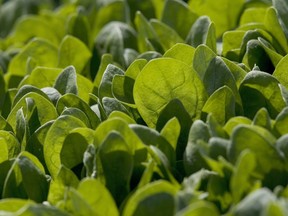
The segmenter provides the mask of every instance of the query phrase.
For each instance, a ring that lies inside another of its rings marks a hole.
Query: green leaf
[[[206,94],[202,83],[193,68],[175,59],[165,58],[152,60],[146,65],[136,79],[133,92],[135,102],[138,110],[142,117],[149,127],[155,128],[159,115],[165,106],[172,100],[176,98],[180,100],[183,105],[192,118],[198,118],[204,102],[206,98]]]
[[[162,137],[160,133],[153,129],[143,126],[137,124],[133,125],[128,126],[135,132],[145,145],[150,146],[150,145],[155,146],[162,151],[167,158],[172,167],[175,165],[175,152],[173,149],[172,145],[163,137]]]
[[[246,31],[240,30],[236,30],[232,31],[227,31],[223,34],[222,38],[223,42],[222,47],[222,55],[227,58],[231,60],[237,61],[239,62],[240,58],[239,60],[240,49],[244,36],[246,33]]]
[[[189,5],[192,11],[201,16],[201,15],[205,15],[209,16],[214,23],[217,30],[217,32],[216,36],[219,37],[227,30],[235,28],[236,26],[244,5],[245,1],[243,0],[237,0],[232,2],[228,0],[223,0],[217,1],[210,0],[206,1],[189,1]]]
[[[60,116],[52,125],[49,130],[46,136],[44,144],[44,156],[47,167],[50,173],[52,178],[55,179],[61,167],[61,151],[64,145],[66,137],[69,135],[70,131],[76,128],[86,127],[86,125],[80,120],[74,117],[70,116]]]
[[[93,28],[93,37],[94,39],[97,34],[98,36],[99,31],[107,24],[112,21],[116,21],[125,22],[127,18],[126,16],[127,16],[128,11],[127,11],[125,3],[123,1],[115,0],[112,1],[105,1],[104,3],[97,13],[97,17],[99,17],[99,19],[96,19],[93,23],[92,30]]]
[[[8,40],[11,43],[21,43],[25,44],[26,43],[32,38],[39,37],[37,38],[42,38],[50,42],[55,45],[58,45],[60,41],[58,37],[57,32],[55,32],[55,26],[49,21],[44,17],[32,15],[30,15],[20,19],[16,24]],[[33,28],[30,27],[33,26]]]
[[[30,92],[30,93],[25,94],[15,105],[7,118],[7,122],[11,125],[14,131],[16,130],[17,118],[17,113],[19,109],[23,108],[23,112],[26,116],[24,117],[28,120],[26,121],[32,120],[34,111],[33,110],[37,109],[37,111],[35,111],[36,118],[39,124],[42,125],[51,120],[57,119],[58,115],[53,104],[52,105],[51,101],[39,94],[34,92]],[[34,123],[36,123],[34,118]],[[31,124],[33,123],[32,121]]]
[[[83,157],[84,153],[86,150],[88,145],[93,143],[94,141],[94,131],[88,128],[76,128],[71,130],[67,136],[66,136],[61,149],[60,155],[61,165],[64,165],[66,168],[71,169],[75,168],[75,167],[83,162]]]
[[[130,197],[125,206],[123,212],[123,216],[127,216],[138,215],[140,216],[157,214],[158,215],[164,215],[171,216],[175,214],[176,205],[175,201],[175,197],[177,190],[177,188],[171,184],[163,180],[159,180],[144,186],[140,188]],[[149,206],[149,208],[146,207]]]
[[[56,68],[51,68],[47,67],[37,66],[34,70],[21,81],[20,86],[29,85],[39,88],[42,88],[52,86],[54,85],[56,79],[62,71],[62,69]]]
[[[91,125],[89,120],[86,114],[81,110],[79,108],[69,107],[70,108],[65,108],[61,114],[62,115],[69,115],[77,118],[84,122],[87,127],[90,128],[91,128]]]
[[[68,34],[73,36],[76,38],[80,39],[87,47],[91,47],[91,30],[87,17],[79,13],[77,15],[76,13],[69,16],[67,24],[67,32]]]
[[[279,62],[274,71],[272,75],[284,86],[287,88],[288,88],[288,75],[286,71],[288,70],[286,70],[288,63],[288,55],[285,55]]]
[[[211,113],[221,125],[224,125],[228,120],[234,116],[235,116],[235,98],[230,88],[225,85],[225,86],[221,87],[214,92],[208,99],[202,109],[202,114],[203,116],[207,116]]]
[[[5,76],[6,79],[9,79],[9,77],[17,76],[24,77],[26,74],[26,66],[28,58],[32,58],[36,61],[38,66],[39,65],[49,67],[55,67],[58,61],[58,52],[55,46],[45,40],[36,38],[36,39],[31,40],[21,51],[21,52],[16,55],[10,62],[7,74]],[[13,86],[10,85],[8,86],[15,87],[17,86],[14,83]],[[45,55],[42,54],[45,53]]]
[[[160,134],[170,143],[174,150],[176,150],[177,144],[179,137],[181,129],[181,126],[179,120],[175,117],[174,117],[170,119],[161,130]]]
[[[272,125],[270,117],[268,112],[267,109],[263,108],[259,110],[256,114],[253,120],[253,125],[256,125],[264,128],[270,131],[271,131]]]
[[[76,72],[75,68],[72,66],[68,66],[70,67],[65,68],[59,75],[55,81],[55,83],[53,87],[61,94],[63,95],[69,93],[76,94],[77,96],[78,92],[77,79]]]
[[[239,156],[245,149],[249,149],[254,154],[257,161],[257,168],[254,172],[258,174],[262,175],[269,172],[273,169],[281,170],[283,167],[283,159],[279,152],[275,146],[276,138],[268,131],[258,126],[239,125],[234,131],[231,138],[231,145],[228,151],[228,156],[233,163],[236,161]]]
[[[83,179],[85,180],[81,181],[77,189],[79,193],[83,198],[91,207],[92,208],[95,215],[100,216],[111,215],[115,216],[119,215],[119,213],[116,204],[111,195],[107,189],[99,180],[95,179]]]
[[[262,188],[251,193],[242,200],[238,205],[234,207],[233,211],[233,215],[238,216],[250,216],[261,215],[264,211],[265,207],[270,204],[269,203],[274,201],[276,197],[275,196],[272,192],[265,188]]]
[[[147,156],[147,151],[145,146],[137,135],[129,128],[128,123],[121,119],[117,118],[111,118],[101,123],[97,128],[95,132],[95,140],[94,142],[95,146],[98,146],[104,141],[111,131],[115,131],[119,132],[129,147],[132,151],[134,156],[134,167],[141,166],[141,163],[146,160]]]
[[[40,4],[36,1],[30,0],[25,2],[19,1],[6,2],[1,8],[0,14],[0,23],[1,21],[3,27],[1,28],[0,35],[2,37],[6,37],[12,29],[15,23],[18,19],[19,17],[24,16],[28,14],[36,14],[39,9]]]
[[[257,164],[255,154],[248,150],[244,150],[239,156],[236,162],[235,170],[231,178],[230,185],[230,190],[231,188],[234,203],[236,203],[240,202],[242,198],[252,190],[254,185],[256,182],[253,183],[253,179],[252,174],[256,168]]]
[[[245,77],[247,73],[246,71],[237,64],[236,63],[229,60],[225,58],[222,58],[222,59],[226,65],[229,69],[233,76],[236,83],[237,88],[239,88],[242,81]]]
[[[0,208],[2,212],[1,212],[2,214],[6,213],[8,215],[12,213],[15,213],[22,208],[24,208],[32,204],[34,204],[34,201],[30,200],[26,200],[17,198],[11,198],[9,199],[2,199],[0,202]]]
[[[210,48],[205,45],[199,45],[196,49],[195,51],[193,63],[193,66],[196,71],[202,80],[203,80],[204,76],[206,71],[209,66],[210,62],[216,57],[216,55]]]
[[[213,23],[211,21],[209,17],[205,16],[200,16],[193,25],[187,37],[186,38],[186,42],[194,47],[196,47],[201,44],[206,44],[212,51],[216,53],[217,52],[216,47],[216,38],[215,27]]]
[[[93,83],[95,88],[95,92],[98,92],[98,89],[100,85],[103,75],[108,65],[113,63],[113,58],[111,54],[103,54],[101,57],[101,61]]]
[[[176,59],[182,61],[188,65],[193,65],[193,61],[195,50],[195,48],[186,44],[182,43],[178,43],[176,44],[164,53],[163,57],[168,57]]]
[[[205,160],[201,154],[202,150],[203,151],[205,152],[207,147],[207,143],[211,137],[207,124],[200,120],[196,120],[192,125],[189,132],[189,137],[187,145],[184,154],[183,159],[185,171],[187,175],[189,175],[196,172],[203,168],[208,168],[208,166]]]
[[[27,152],[22,152],[17,158],[14,162],[9,171],[7,175],[3,189],[3,194],[2,194],[4,198],[13,197],[24,198],[33,200],[37,202],[41,202],[46,200],[48,193],[48,181],[44,173],[44,169],[42,165],[36,157]]]
[[[160,21],[156,19],[152,19],[150,22],[152,27],[153,27],[157,35],[160,40],[160,42],[164,51],[166,51],[171,48],[171,47],[177,43],[182,43],[184,42],[182,38],[180,37],[176,31],[167,25]]]
[[[277,11],[277,13],[280,19],[282,24],[282,28],[283,28],[286,35],[287,37],[288,26],[288,22],[286,18],[286,14],[288,13],[288,5],[286,0],[272,0],[273,5]]]
[[[228,120],[223,128],[229,136],[230,138],[232,134],[234,129],[237,128],[235,127],[242,124],[246,124],[248,125],[252,124],[252,121],[249,119],[245,117],[241,116],[235,116],[237,117],[232,117],[232,118]]]
[[[58,113],[61,114],[64,110],[66,108],[72,107],[80,109],[86,115],[90,122],[91,127],[94,128],[95,128],[99,125],[100,121],[99,117],[97,115],[91,108],[87,103],[80,98],[74,94],[68,93],[61,97],[58,101],[56,107]]]
[[[44,142],[48,131],[53,123],[53,121],[49,121],[38,128],[37,129],[30,137],[28,141],[27,140],[26,148],[25,150],[36,156],[41,163],[45,169],[45,173],[49,173],[45,162],[43,150]]]
[[[283,50],[279,50],[279,54],[283,54],[288,52],[288,46],[286,37],[281,25],[280,25],[276,9],[272,7],[271,7],[267,9],[265,18],[264,23],[267,30],[277,41],[280,45],[282,49]]]
[[[103,170],[103,172],[105,179],[105,184],[111,193],[115,200],[118,206],[122,203],[130,191],[130,181],[132,176],[133,166],[133,151],[123,138],[118,132],[113,132],[112,130],[100,146],[98,151],[98,155],[101,161],[101,165]],[[121,163],[118,162],[121,161]],[[114,180],[117,179],[117,181]]]
[[[135,80],[127,76],[119,75],[116,74],[113,78],[112,85],[112,91],[113,95],[115,98],[123,103],[127,104],[129,106],[136,106],[133,104],[135,104],[133,96],[133,89]]]
[[[218,216],[220,215],[217,208],[210,202],[202,201],[195,201],[197,202],[193,202],[181,211],[177,212],[176,216],[190,216],[205,215],[214,216]]]
[[[134,22],[138,33],[137,37],[138,39],[138,48],[141,54],[142,53],[148,51],[157,51],[161,53],[163,52],[162,48],[160,44],[160,40],[154,29],[151,24],[144,16],[140,11],[137,11],[136,14]]]
[[[76,72],[80,74],[85,74],[84,70],[87,64],[88,64],[91,57],[91,52],[83,42],[72,36],[68,35],[63,38],[59,48],[58,67],[65,68],[71,65],[75,67]],[[78,54],[81,53],[81,55]]]
[[[241,96],[243,105],[244,115],[250,118],[253,118],[258,110],[263,107],[265,107],[269,113],[272,119],[275,118],[286,105],[284,101],[279,87],[279,83],[277,79],[267,73],[259,71],[252,71],[247,74],[245,78],[242,82],[240,86],[239,92]]]
[[[113,98],[112,88],[112,84],[113,78],[115,75],[124,75],[124,72],[118,67],[114,65],[110,64],[109,64],[106,69],[102,77],[100,85],[99,84],[98,94],[100,101],[105,97],[109,97]]]
[[[182,103],[177,99],[173,99],[167,104],[161,112],[157,121],[156,126],[156,130],[161,131],[165,126],[171,119],[176,117],[180,124],[180,134],[178,134],[178,138],[176,148],[174,148],[176,152],[176,159],[179,166],[178,168],[181,170],[184,170],[179,167],[182,167],[182,162],[183,153],[185,150],[187,143],[189,131],[192,124],[192,120],[189,115],[189,113],[185,109]]]
[[[114,111],[120,111],[127,114],[128,116],[130,113],[126,107],[117,100],[114,98],[104,97],[102,100],[102,104],[106,114],[106,116],[108,116]]]
[[[288,133],[288,128],[286,127],[288,120],[288,109],[286,106],[277,116],[275,120],[275,122],[273,126],[273,130],[277,135],[278,136],[284,135]]]
[[[104,26],[101,30],[97,36],[96,41],[96,48],[99,54],[101,55],[105,53],[110,53],[113,57],[114,60],[124,67],[125,67],[129,66],[125,63],[124,52],[125,48],[130,48],[134,50],[137,50],[137,37],[136,39],[137,34],[133,28],[126,24],[121,22],[111,22]]]
[[[47,199],[49,203],[53,204],[51,205],[56,205],[64,199],[65,199],[66,194],[67,192],[67,188],[74,188],[78,187],[79,181],[75,174],[70,170],[65,167],[62,164],[57,174],[56,178],[51,180],[48,197]]]
[[[247,43],[247,47],[246,52],[243,58],[242,62],[246,65],[252,70],[255,65],[256,65],[263,71],[270,72],[274,71],[274,67],[272,62],[270,58],[262,46],[261,42],[258,40],[252,39]]]
[[[173,0],[167,0],[169,1],[165,1],[165,3],[162,14],[161,19],[162,22],[168,25],[173,29],[175,29],[182,38],[186,38],[187,35],[192,25],[196,20],[198,17],[196,14],[189,9],[188,5],[181,1]],[[178,14],[175,17],[174,14]]]

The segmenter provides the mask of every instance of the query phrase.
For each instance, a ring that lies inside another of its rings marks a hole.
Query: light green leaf
[[[95,88],[95,91],[98,92],[98,89],[100,85],[104,72],[105,72],[108,65],[113,63],[113,58],[111,54],[103,54],[101,57],[101,61],[93,83]]]
[[[101,55],[106,53],[110,53],[113,57],[114,60],[124,67],[130,66],[125,62],[125,60],[124,53],[125,49],[129,48],[135,50],[137,50],[137,34],[133,28],[126,24],[121,22],[111,22],[109,23],[103,27],[97,36],[95,43],[97,51]]]
[[[109,97],[113,98],[112,88],[112,84],[113,78],[115,75],[124,75],[124,71],[122,70],[118,67],[114,65],[110,64],[109,64],[106,69],[102,77],[100,85],[99,84],[98,94],[100,101],[105,97]]]
[[[65,68],[71,65],[75,67],[77,73],[82,74],[86,73],[85,72],[84,70],[87,64],[88,64],[91,57],[92,56],[90,51],[84,43],[78,39],[72,36],[68,35],[63,38],[59,48],[58,67]]]
[[[230,88],[226,86],[223,86],[218,89],[209,97],[204,106],[202,109],[202,116],[206,116],[211,113],[217,120],[221,125],[224,125],[231,117],[235,116],[235,98]]]
[[[284,87],[288,88],[288,74],[286,69],[288,65],[288,55],[285,55],[279,62],[274,71],[272,75],[282,84],[280,85],[286,86]]]
[[[134,23],[135,23],[138,34],[137,36],[138,38],[138,48],[141,54],[142,53],[148,51],[157,51],[161,53],[163,52],[162,48],[160,44],[160,40],[157,35],[155,31],[150,22],[148,22],[148,21],[140,11],[139,10],[136,14]]]
[[[136,79],[133,92],[135,102],[138,110],[142,117],[149,127],[155,128],[159,115],[165,106],[172,100],[176,98],[180,100],[185,108],[192,118],[196,118],[199,117],[200,112],[206,98],[205,90],[203,85],[195,71],[190,67],[184,63],[175,59],[165,58],[152,60],[146,65]]]
[[[130,197],[125,206],[123,212],[123,216],[135,216],[154,215],[152,214],[171,216],[175,214],[176,205],[175,200],[175,196],[178,188],[169,183],[162,180],[160,180],[146,185],[140,188]],[[149,208],[146,207],[149,206]]]
[[[184,42],[182,38],[179,36],[177,32],[166,24],[156,19],[152,19],[150,22],[152,27],[153,27],[157,35],[160,40],[160,42],[164,51],[166,51],[171,48],[171,47],[177,43],[182,43]]]
[[[105,5],[99,9],[98,14],[97,12],[97,17],[102,17],[100,18],[95,20],[92,27],[93,31],[93,33],[92,35],[94,39],[101,29],[107,24],[112,21],[116,21],[125,22],[126,20],[128,11],[126,11],[126,7],[124,2],[120,0],[114,0],[112,1],[105,1]]]
[[[264,211],[265,207],[271,202],[273,202],[276,198],[274,194],[269,190],[266,188],[262,188],[251,193],[242,200],[238,205],[234,207],[233,211],[233,215],[238,216],[250,216],[261,215]]]
[[[286,35],[287,37],[288,26],[288,22],[286,18],[286,14],[288,13],[288,5],[286,0],[272,0],[273,5],[277,11],[278,15],[280,19]]]
[[[186,44],[182,43],[178,43],[176,44],[164,53],[163,57],[168,57],[176,59],[182,61],[188,65],[190,66],[193,65],[194,54],[195,52],[195,48]]]
[[[205,16],[200,16],[193,25],[187,37],[186,38],[186,42],[194,47],[196,47],[201,44],[206,44],[212,51],[216,53],[217,52],[216,47],[216,42],[215,27],[213,23],[211,23],[211,21],[209,17]]]
[[[87,17],[83,15],[80,13],[76,14],[76,13],[69,16],[67,24],[67,32],[68,34],[77,38],[83,42],[87,47],[91,47],[91,30]]]
[[[192,11],[201,16],[202,15],[206,15],[210,17],[212,21],[213,23],[214,21],[217,31],[216,37],[220,37],[225,31],[235,28],[237,25],[238,20],[242,11],[245,1],[243,0],[229,1],[231,0],[223,0],[217,1],[210,0],[206,1],[189,1],[189,5]]]
[[[118,100],[122,102],[120,103],[125,103],[126,105],[134,107],[135,105],[133,104],[135,104],[133,96],[133,89],[135,80],[127,76],[121,75],[117,75],[117,74],[113,77],[112,86],[112,90],[113,96]]]
[[[114,111],[120,111],[127,114],[128,115],[130,115],[130,113],[126,107],[124,105],[114,98],[104,97],[102,100],[102,104],[106,114],[106,116],[108,116]]]
[[[189,132],[189,136],[188,141],[183,157],[183,161],[186,174],[189,175],[198,171],[203,168],[208,168],[208,165],[205,160],[201,154],[201,152],[203,152],[207,151],[208,144],[207,143],[211,137],[207,124],[200,120],[196,120],[192,125]]]
[[[281,54],[287,53],[288,52],[288,48],[287,39],[283,30],[280,24],[278,19],[278,15],[276,9],[272,7],[271,7],[267,9],[266,14],[264,21],[265,26],[267,30],[277,41],[280,45],[282,49],[277,51]]]
[[[217,56],[210,48],[205,45],[201,45],[196,48],[194,56],[193,65],[194,68],[202,80],[204,79],[204,76],[206,71],[209,66],[210,62]]]
[[[185,109],[182,103],[177,99],[173,99],[167,104],[161,112],[157,121],[156,126],[156,130],[161,131],[170,120],[176,117],[179,122],[180,126],[180,132],[177,142],[176,148],[174,148],[176,152],[176,160],[181,161],[183,157],[183,153],[185,150],[187,143],[189,131],[192,124],[192,120],[189,115],[189,113]],[[172,134],[177,134],[173,132]]]
[[[254,172],[258,174],[262,175],[269,172],[273,169],[277,169],[279,170],[283,169],[283,159],[279,152],[275,146],[276,138],[268,131],[258,126],[239,125],[234,131],[231,138],[231,145],[228,151],[228,156],[232,162],[236,162],[236,161],[239,156],[245,149],[249,149],[254,154],[257,161],[257,168]]]
[[[113,198],[107,189],[99,180],[95,179],[85,179],[80,182],[80,183],[77,189],[79,193],[83,198],[91,207],[93,209],[94,215],[99,216],[104,216],[108,215],[115,216],[119,215],[119,213],[115,202]]]
[[[172,0],[167,0],[169,1],[165,1],[165,3],[162,14],[161,19],[162,22],[168,25],[172,28],[176,30],[180,36],[184,39],[187,35],[192,25],[196,20],[198,17],[194,12],[190,10],[187,4],[182,1]],[[177,14],[177,16],[174,15]]]
[[[279,85],[279,81],[274,77],[267,73],[259,71],[252,71],[247,74],[245,78],[242,82],[240,86],[239,92],[241,96],[243,105],[244,115],[252,119],[256,113],[260,108],[265,107],[268,111],[271,117],[271,118],[275,118],[286,105],[283,99],[280,89]]]
[[[117,205],[119,206],[124,200],[130,191],[130,181],[132,176],[133,166],[133,151],[123,138],[120,133],[111,131],[101,145],[99,146],[98,155],[100,159],[103,172],[105,179],[105,184],[111,193],[114,198]],[[121,163],[118,162],[121,161]],[[117,179],[117,181],[114,180]]]
[[[46,200],[48,193],[48,187],[49,189],[48,180],[44,173],[44,169],[42,165],[35,156],[27,152],[22,152],[17,158],[14,162],[12,166],[7,175],[3,189],[3,195],[2,193],[3,198],[15,197],[27,199],[27,198],[33,200],[37,202],[41,202]]]
[[[23,78],[26,74],[26,66],[28,58],[33,58],[37,64],[38,65],[49,67],[54,67],[57,65],[58,57],[58,52],[55,46],[45,40],[36,38],[32,40],[11,60],[11,61],[9,65],[8,72],[5,76],[6,79],[12,78],[14,76],[19,76]],[[17,86],[17,84],[13,84],[13,88]],[[42,54],[45,53],[45,55]]]
[[[62,165],[61,166],[55,178],[51,180],[48,197],[47,199],[49,203],[51,203],[53,205],[59,205],[60,202],[65,199],[65,196],[67,192],[67,188],[74,188],[78,187],[79,181],[76,175],[69,169],[68,169]]]
[[[220,215],[217,208],[212,204],[210,202],[202,201],[195,201],[197,202],[193,202],[181,211],[177,212],[176,216],[192,216],[205,215],[214,216],[218,216]]]
[[[80,120],[74,117],[70,116],[60,116],[52,125],[49,130],[46,136],[44,144],[44,156],[47,167],[50,173],[52,178],[55,179],[61,167],[61,151],[63,147],[66,137],[69,135],[70,131],[77,128],[86,127],[86,125]]]
[[[37,129],[30,137],[28,141],[27,140],[26,148],[25,150],[36,156],[41,163],[45,169],[45,173],[49,173],[45,162],[43,150],[44,142],[48,131],[53,123],[53,121],[49,121],[38,128]]]
[[[252,121],[249,119],[245,117],[241,116],[235,116],[237,117],[232,117],[232,118],[228,120],[223,128],[227,133],[229,136],[230,138],[231,136],[233,131],[235,127],[242,124],[246,124],[248,125],[252,124]]]
[[[288,122],[288,109],[286,106],[277,116],[275,120],[275,122],[273,126],[273,130],[276,134],[278,136],[284,135],[288,133],[288,128],[286,126]]]
[[[245,33],[246,35],[246,31],[240,30],[236,30],[232,31],[227,31],[223,34],[222,38],[223,42],[222,49],[222,55],[227,58],[234,61],[239,61],[240,48],[242,43],[242,38],[243,40]]]
[[[234,203],[237,203],[241,201],[242,197],[249,193],[253,188],[253,178],[251,174],[256,169],[257,163],[256,159],[255,154],[248,150],[244,150],[239,156],[236,162],[235,170],[231,178],[230,184],[230,188],[232,193]],[[256,183],[255,181],[254,184]]]
[[[174,150],[176,150],[177,144],[179,137],[181,129],[181,126],[179,120],[175,117],[174,117],[170,119],[161,130],[160,134],[170,143]]]
[[[8,39],[9,43],[21,43],[25,44],[26,43],[33,38],[38,37],[38,38],[42,38],[48,41],[57,46],[60,43],[57,33],[55,32],[54,25],[51,25],[51,22],[44,18],[44,17],[32,15],[30,15],[22,18],[17,22],[11,34]],[[33,28],[30,27],[33,26]]]
[[[72,107],[80,109],[86,115],[90,122],[90,124],[93,129],[97,127],[99,125],[100,121],[99,117],[97,115],[91,108],[87,103],[80,98],[74,94],[68,93],[61,97],[58,101],[56,107],[58,113],[61,114],[64,110],[66,108]]]
[[[59,75],[55,81],[55,83],[53,87],[61,94],[63,95],[69,93],[76,94],[77,96],[78,92],[77,79],[76,72],[75,68],[72,66],[68,66],[70,67],[65,68]]]
[[[261,108],[255,115],[254,119],[253,120],[253,125],[256,125],[267,129],[267,130],[271,131],[272,125],[270,117],[268,112],[266,108]]]
[[[61,149],[60,156],[61,164],[65,166],[66,168],[70,169],[77,168],[75,167],[83,162],[83,157],[84,153],[86,150],[88,145],[93,143],[94,141],[94,132],[92,129],[86,128],[76,128],[71,130],[67,136],[66,136]],[[75,173],[78,174],[80,173]]]
[[[17,113],[19,109],[23,108],[23,112],[25,113],[27,120],[29,120],[33,114],[33,110],[37,108],[37,113],[35,113],[37,116],[40,125],[42,125],[51,120],[57,119],[58,115],[53,104],[52,105],[51,101],[39,94],[34,92],[30,92],[30,93],[25,94],[15,105],[7,118],[7,122],[11,125],[14,131],[15,131],[16,127],[16,119]]]

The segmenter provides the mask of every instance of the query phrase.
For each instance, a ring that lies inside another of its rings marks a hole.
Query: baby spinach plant
[[[152,0],[140,1],[124,0],[44,0],[0,0],[0,215],[121,215],[125,216],[152,215],[212,215],[241,216],[288,215],[288,131],[287,127],[288,121],[288,23],[288,0],[214,0]]]

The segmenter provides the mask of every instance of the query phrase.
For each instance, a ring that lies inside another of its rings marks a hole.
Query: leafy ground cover
[[[203,0],[147,0],[143,1],[125,0],[58,0],[0,0],[0,197],[0,215],[125,215],[160,215],[194,216],[198,215],[255,216],[288,216],[288,55],[288,0]]]

